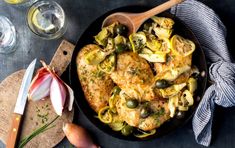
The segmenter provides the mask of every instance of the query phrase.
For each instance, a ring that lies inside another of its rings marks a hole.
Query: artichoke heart
[[[90,65],[97,65],[105,59],[107,55],[106,53],[101,51],[101,49],[97,46],[98,47],[93,50],[87,53],[84,58],[85,58],[85,62]]]
[[[152,50],[152,51],[156,51],[160,49],[162,45],[160,41],[156,39],[152,39],[154,40],[148,40],[146,44],[146,46]]]
[[[193,95],[191,94],[189,90],[184,90],[184,91],[181,96],[179,102],[178,110],[182,111],[186,111],[190,108],[189,107],[193,105],[194,103]]]
[[[103,46],[104,48],[107,44],[107,40],[110,34],[110,32],[105,28],[103,28],[95,37],[94,35],[95,40],[98,44],[99,45]]]
[[[114,71],[115,70],[116,62],[116,56],[113,52],[113,54],[109,55],[105,60],[101,62],[98,66],[99,69],[107,73],[110,73]]]
[[[163,74],[165,75],[163,75],[159,78],[164,79],[169,81],[173,81],[177,78],[182,74],[190,70],[191,69],[190,66],[186,65],[184,66],[175,68],[168,71]]]
[[[176,110],[176,109],[178,106],[179,95],[176,95],[169,98],[169,100],[168,107],[170,111],[170,117],[174,117]]]
[[[103,46],[104,48],[107,44],[108,38],[112,35],[114,34],[114,28],[117,24],[118,23],[114,23],[106,27],[102,28],[102,29],[95,37],[94,35],[95,40],[98,44],[99,45]]]
[[[159,37],[160,38],[169,38],[171,35],[173,31],[172,29],[167,29],[159,27],[154,27],[153,29],[155,33],[155,35]]]
[[[112,51],[113,53],[115,49],[114,46],[114,39],[110,38],[108,38],[106,47],[102,49],[100,49],[104,52],[108,54],[107,55],[112,53]]]
[[[167,29],[171,29],[173,27],[174,23],[174,21],[170,18],[160,17],[154,16],[150,18],[152,19],[152,20],[159,25],[160,25],[160,27]]]
[[[194,102],[193,96],[190,92],[189,90],[185,90],[182,94],[181,97],[181,101],[185,101],[183,102],[187,101],[189,103],[185,104],[188,106],[192,106]]]
[[[144,48],[145,45],[147,40],[146,37],[145,33],[143,32],[136,32],[138,33],[134,33],[129,36],[129,38],[132,48],[133,52],[137,53],[143,48]]]
[[[172,96],[177,95],[186,85],[186,83],[182,83],[180,84],[176,84],[164,89],[160,89],[161,94],[163,98],[168,98]]]
[[[193,94],[194,92],[197,88],[197,80],[194,78],[189,78],[187,85],[187,86],[189,90],[189,92]]]
[[[157,54],[151,53],[153,54],[149,54],[145,53],[147,54],[139,54],[139,56],[145,59],[150,62],[157,62],[161,63],[166,62],[166,54]]]

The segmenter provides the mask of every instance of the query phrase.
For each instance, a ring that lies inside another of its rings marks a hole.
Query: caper
[[[116,85],[113,89],[113,93],[114,95],[118,95],[120,93],[121,89],[117,86]]]
[[[147,31],[149,30],[149,29],[152,25],[152,23],[148,22],[144,24],[143,29]]]
[[[135,99],[130,99],[126,101],[126,105],[127,107],[132,109],[137,107],[138,105],[138,101]]]
[[[143,118],[147,118],[150,114],[150,109],[147,107],[143,107],[142,109],[141,107],[140,113],[140,117]]]
[[[126,136],[130,135],[133,131],[134,129],[132,126],[128,125],[126,125],[121,131],[122,134]]]
[[[123,52],[126,48],[126,45],[124,44],[119,44],[115,45],[115,52],[119,53]]]
[[[177,111],[176,113],[176,117],[177,119],[181,119],[185,117],[185,111]]]
[[[170,86],[169,82],[163,79],[161,80],[157,80],[155,84],[156,87],[159,88],[166,88]]]
[[[128,42],[126,43],[127,49],[132,50],[132,46],[130,42]]]
[[[118,24],[115,28],[115,33],[121,35],[126,35],[126,34],[128,30],[126,26],[121,24]]]

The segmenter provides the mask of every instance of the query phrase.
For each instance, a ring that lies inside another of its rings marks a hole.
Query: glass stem
[[[0,43],[1,43],[4,37],[4,35],[0,30]]]

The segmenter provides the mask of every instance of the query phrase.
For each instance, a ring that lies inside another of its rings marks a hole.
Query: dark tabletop
[[[62,38],[55,40],[42,40],[29,31],[26,25],[25,16],[26,16],[27,8],[20,8],[11,6],[6,4],[1,0],[0,3],[0,14],[8,17],[16,27],[18,35],[18,41],[17,49],[14,53],[6,55],[0,54],[0,81],[12,73],[27,66],[35,57],[43,59],[47,62],[50,61],[56,49],[63,38],[75,44],[88,25],[101,15],[108,11],[122,6],[133,5],[143,5],[154,6],[165,1],[163,0],[140,0],[136,1],[132,0],[56,0],[64,9],[68,19],[68,28],[66,33]],[[194,135],[192,129],[191,120],[185,125],[174,132],[162,138],[144,142],[129,142],[113,138],[105,134],[99,130],[86,119],[82,113],[78,112],[75,118],[75,122],[87,128],[90,133],[97,143],[104,148],[127,148],[131,147],[136,148],[150,148],[154,147],[163,148],[175,148],[204,147],[197,144],[194,139]],[[218,148],[230,148],[235,147],[235,108],[226,108],[216,107],[215,116],[213,123],[213,135],[211,147]],[[235,0],[204,0],[203,3],[214,9],[224,23],[227,28],[227,41],[228,47],[232,54],[235,58],[235,44],[234,40],[235,28]],[[69,147],[69,144],[65,138],[57,147]],[[0,147],[4,147],[1,142],[0,143]]]

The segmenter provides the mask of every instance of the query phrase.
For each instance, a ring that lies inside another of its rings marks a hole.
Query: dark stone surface
[[[26,67],[35,57],[43,59],[47,62],[49,62],[53,55],[57,47],[63,38],[75,44],[86,27],[96,18],[108,11],[123,6],[140,4],[138,5],[147,5],[154,6],[164,1],[165,0],[140,0],[138,1],[130,0],[58,0],[57,1],[65,10],[68,20],[68,28],[66,33],[62,38],[55,40],[43,40],[31,33],[26,24],[26,18],[27,8],[20,8],[5,4],[3,1],[0,1],[0,14],[8,17],[16,27],[18,35],[18,42],[17,49],[14,53],[7,55],[0,54],[0,81],[1,81],[13,72]],[[168,135],[159,139],[155,139],[151,141],[143,142],[129,142],[113,138],[100,131],[85,118],[84,115],[78,112],[78,113],[75,117],[75,122],[87,128],[90,133],[96,142],[104,148],[127,148],[131,147],[136,148],[156,147],[161,148],[176,148],[202,147],[195,142],[191,124],[191,121],[171,134]],[[235,135],[235,108],[226,108],[216,107],[215,116],[213,127],[213,137],[211,147],[214,148],[231,148],[235,147],[235,143],[234,139]],[[227,43],[232,55],[235,55],[235,44],[233,35],[235,34],[234,26],[235,26],[235,0],[203,0],[202,2],[213,8],[227,27]],[[65,138],[57,147],[69,147],[69,144]],[[0,147],[4,147],[1,143],[0,141]]]

